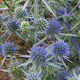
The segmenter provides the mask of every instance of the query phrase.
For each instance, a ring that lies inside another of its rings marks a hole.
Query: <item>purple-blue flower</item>
[[[15,53],[15,48],[13,44],[9,42],[5,42],[3,45],[2,52],[3,50],[3,54],[4,56],[7,55]]]
[[[46,61],[47,55],[47,51],[42,47],[39,46],[31,48],[31,54],[30,55],[32,60],[37,63],[44,63]]]
[[[57,41],[53,46],[53,53],[56,54],[63,55],[61,56],[66,55],[67,56],[68,55],[68,51],[69,47],[68,46],[64,41]]]
[[[52,34],[56,33],[60,33],[61,31],[61,25],[56,21],[49,21],[49,27],[47,29],[47,33]]]
[[[14,19],[9,17],[7,21],[7,24],[6,28],[10,31],[15,31],[19,28],[19,24],[21,23],[17,22],[18,21]]]
[[[57,8],[56,11],[57,16],[64,15],[65,13],[64,9],[62,8]]]
[[[15,8],[15,16],[18,18],[22,18],[26,16],[27,16],[27,10],[25,8],[24,10],[22,6],[19,6]]]
[[[56,10],[56,14],[57,16],[61,16],[65,14],[65,10],[62,8],[57,8]],[[63,17],[59,17],[61,18],[58,18],[58,21],[64,21]]]
[[[70,74],[70,73],[66,71],[61,71],[61,73],[60,71],[56,77],[55,75],[55,80],[66,80],[66,77],[71,75]]]
[[[28,80],[40,80],[38,74],[36,73],[32,73],[28,74],[25,80],[27,79]]]

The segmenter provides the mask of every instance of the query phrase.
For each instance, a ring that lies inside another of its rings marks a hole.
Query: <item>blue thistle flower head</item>
[[[40,31],[41,30],[46,30],[46,29],[49,25],[47,20],[42,18],[40,18],[39,20],[38,18],[37,25]]]
[[[66,77],[71,75],[70,74],[70,73],[66,71],[62,71],[60,72],[59,72],[57,76],[56,75],[55,80],[66,80]]]
[[[17,18],[25,18],[23,17],[27,16],[27,10],[22,8],[24,7],[23,6],[19,6],[15,8],[15,14]]]
[[[38,74],[36,73],[32,73],[28,74],[25,80],[27,79],[28,80],[40,80]]]
[[[47,51],[43,48],[39,46],[31,48],[31,54],[30,55],[32,60],[37,63],[39,64],[43,63],[42,64],[46,61],[47,55]]]
[[[67,44],[63,41],[57,41],[53,46],[53,52],[54,54],[58,54],[63,56],[67,56],[68,54],[68,50],[69,48]]]
[[[15,53],[15,48],[13,44],[9,42],[5,42],[3,45],[2,51],[3,49],[3,53],[4,57],[5,55],[9,55],[13,53]]]
[[[57,16],[64,15],[65,13],[64,9],[62,8],[57,8],[56,11]]]
[[[47,29],[47,33],[49,34],[60,33],[61,31],[61,25],[56,21],[49,21],[49,27]]]
[[[17,22],[18,21],[9,17],[7,21],[7,25],[6,28],[10,31],[15,31],[19,28],[19,24],[21,23]]]

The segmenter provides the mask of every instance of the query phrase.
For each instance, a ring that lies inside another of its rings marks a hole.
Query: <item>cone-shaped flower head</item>
[[[19,66],[19,63],[15,63],[17,62],[10,64],[9,69],[11,74],[10,75],[16,79],[14,80],[22,80],[23,76],[24,78],[24,73],[22,72],[20,67],[16,67]]]
[[[30,25],[29,22],[25,21],[22,22],[20,27],[22,31],[27,31],[29,29],[25,28]]]
[[[37,63],[39,64],[40,63],[44,63],[46,61],[47,55],[47,51],[43,48],[39,46],[31,48],[31,54],[30,55],[32,60]]]
[[[46,30],[46,29],[48,26],[48,21],[46,19],[40,18],[39,20],[38,18],[37,25],[40,30]]]
[[[39,80],[39,77],[37,73],[32,73],[28,74],[25,80]]]
[[[56,11],[57,16],[64,15],[65,13],[64,9],[62,8],[57,8]]]
[[[67,56],[68,54],[68,50],[69,48],[67,44],[63,41],[60,41],[56,42],[53,46],[53,52],[54,54],[58,54],[64,56],[64,55]]]
[[[7,24],[6,28],[10,31],[15,31],[19,28],[19,24],[21,23],[17,22],[17,20],[10,18],[8,18],[7,23]]]
[[[49,27],[47,29],[47,33],[49,34],[60,33],[61,31],[61,26],[58,22],[54,21],[49,21]]]
[[[3,49],[2,47],[3,53],[5,55],[9,55],[13,53],[15,53],[15,48],[13,44],[9,42],[5,42],[3,45]]]
[[[48,74],[53,74],[54,72],[54,68],[51,66],[47,65],[46,68]]]
[[[65,10],[62,8],[57,8],[56,10],[56,14],[57,16],[61,16],[65,14]],[[64,21],[63,17],[59,17],[61,18],[58,18],[59,23],[60,21],[64,22]]]
[[[70,76],[70,73],[66,71],[67,72],[62,71],[61,72],[60,71],[56,77],[55,75],[55,80],[66,80],[67,76]]]
[[[19,6],[15,8],[15,16],[18,18],[24,18],[27,14],[27,10],[22,8],[24,7],[23,6]]]

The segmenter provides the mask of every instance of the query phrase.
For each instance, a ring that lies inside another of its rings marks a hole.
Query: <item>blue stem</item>
[[[5,2],[7,1],[3,0],[7,7],[10,8],[10,6]]]
[[[71,33],[71,31],[69,31],[70,28],[68,20],[67,11],[68,4],[68,0],[66,0],[65,10],[66,20],[67,29],[68,33]],[[74,45],[75,49],[75,50],[78,54],[80,57],[80,53],[76,44],[75,40],[73,36],[71,36],[71,39]],[[73,9],[71,13],[74,11]]]
[[[73,8],[69,14],[70,16],[72,14],[79,5],[80,4],[80,0],[74,8]]]

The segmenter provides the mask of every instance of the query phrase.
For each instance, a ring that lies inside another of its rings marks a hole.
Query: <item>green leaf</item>
[[[24,63],[19,65],[19,66],[16,67],[20,67],[24,66],[25,67],[29,65],[32,61],[33,60],[28,59],[30,60],[26,60],[28,61]]]
[[[58,65],[54,63],[48,62],[48,65],[52,66],[52,67],[61,69],[62,68]]]
[[[43,2],[51,13],[56,17],[55,13],[54,13],[52,8],[51,8],[50,4],[47,4],[49,3],[45,0],[42,0]]]
[[[38,17],[38,0],[35,0],[34,3],[34,20],[36,23],[36,21]]]
[[[24,5],[23,8],[24,10],[26,8],[30,1],[31,0],[27,0]]]
[[[1,62],[0,69],[2,67],[7,57],[6,55]]]
[[[17,32],[15,32],[17,36],[21,38],[21,39],[25,41],[25,40],[21,34],[16,31]]]
[[[65,36],[69,36],[80,37],[78,35],[72,34],[71,34],[59,33],[59,35]]]
[[[32,46],[34,47],[39,45],[49,37],[47,36],[45,37],[37,43],[34,45]]]
[[[63,64],[66,68],[68,71],[68,68],[64,61],[63,60],[62,58],[61,60]]]
[[[0,69],[0,71],[10,73],[10,71],[6,69]]]
[[[42,69],[41,65],[38,65],[39,75],[41,74],[42,70]]]
[[[61,40],[63,39],[59,39],[61,38],[59,36],[55,34],[56,35],[54,35],[57,40]]]

